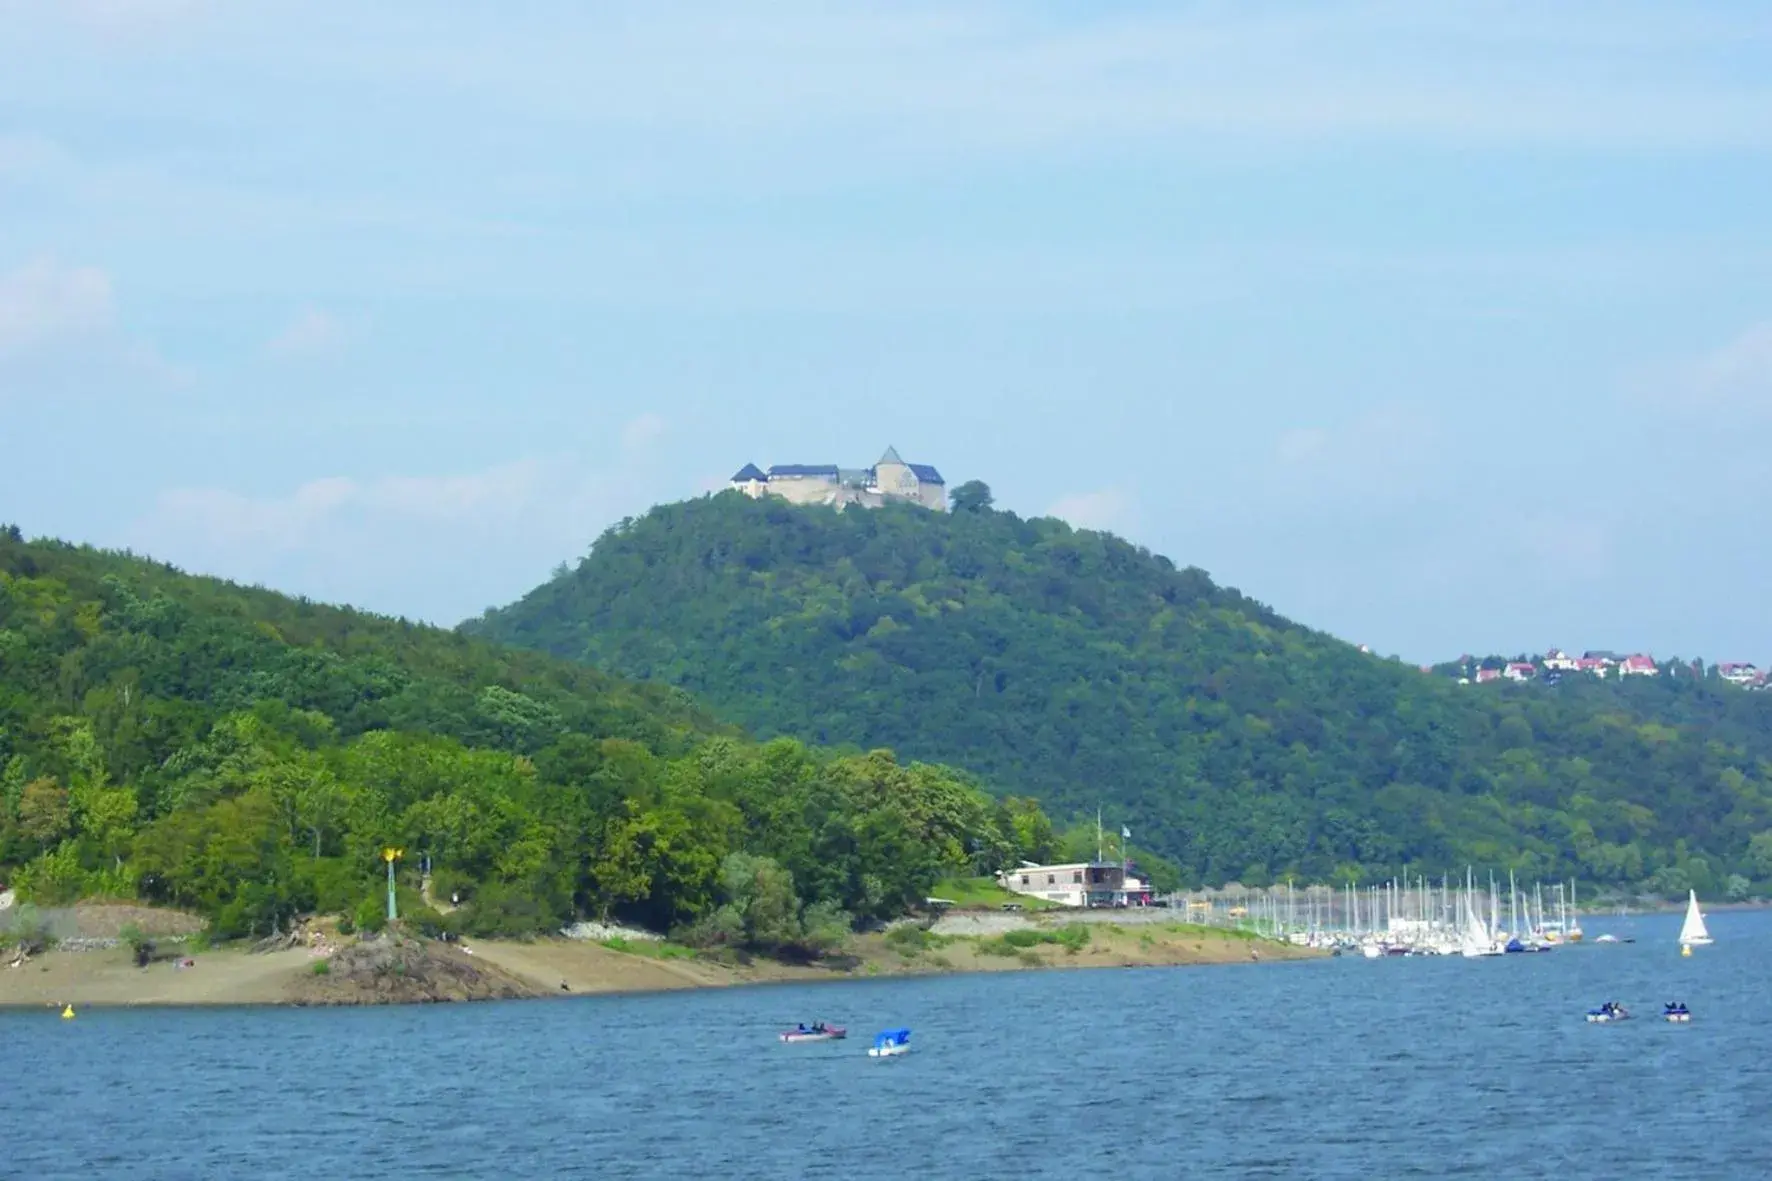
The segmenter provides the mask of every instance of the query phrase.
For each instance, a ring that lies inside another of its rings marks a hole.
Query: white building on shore
[[[1004,889],[1069,907],[1122,907],[1151,905],[1152,897],[1149,882],[1129,873],[1121,863],[1090,862],[1043,865],[1028,862],[998,874],[998,882]]]

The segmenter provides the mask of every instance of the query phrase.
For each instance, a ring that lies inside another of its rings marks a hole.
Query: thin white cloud
[[[1517,526],[1515,544],[1541,575],[1552,580],[1580,580],[1596,578],[1608,573],[1613,555],[1614,537],[1612,527],[1594,516],[1573,512],[1544,511],[1532,514]]]
[[[328,477],[310,481],[283,497],[256,498],[219,488],[168,489],[158,496],[153,514],[145,526],[150,536],[193,535],[200,541],[226,548],[250,542],[284,550],[302,545],[328,517],[360,498],[360,486],[346,477]]]
[[[282,495],[256,497],[221,488],[172,489],[159,495],[153,515],[144,526],[150,534],[184,535],[222,546],[245,544],[287,549],[303,547],[345,515],[383,519],[387,523],[423,521],[457,524],[510,522],[533,506],[540,487],[540,468],[535,460],[521,460],[472,473],[436,476],[387,476],[364,480],[341,476],[315,478]]]
[[[1330,442],[1330,433],[1322,428],[1310,427],[1288,430],[1281,435],[1276,445],[1276,455],[1282,464],[1294,464],[1304,462],[1323,452]]]
[[[1415,407],[1391,403],[1338,423],[1291,428],[1278,435],[1262,481],[1251,493],[1277,496],[1288,513],[1309,515],[1348,500],[1397,503],[1420,495],[1429,482],[1448,474],[1437,422]]]
[[[34,134],[0,134],[0,181],[33,181],[66,172],[71,163],[69,156],[59,144],[45,136]]]
[[[1132,492],[1123,488],[1112,487],[1103,489],[1067,494],[1054,501],[1047,511],[1047,515],[1061,519],[1077,528],[1124,533],[1135,524],[1136,502]]]
[[[1772,414],[1772,319],[1753,324],[1707,352],[1675,362],[1650,365],[1622,382],[1626,398],[1639,406],[1728,430],[1740,425],[1742,421]]]
[[[582,551],[607,525],[670,495],[649,466],[562,458],[527,458],[466,472],[428,475],[332,476],[313,479],[285,492],[259,496],[212,485],[161,492],[149,512],[128,530],[128,545],[190,568],[319,598],[448,623],[525,592],[563,558]],[[451,571],[448,577],[413,580],[414,569]]]
[[[267,343],[267,350],[274,356],[286,359],[313,357],[335,352],[342,347],[345,337],[345,328],[336,317],[321,309],[310,308],[301,312]]]
[[[1690,389],[1699,400],[1708,403],[1728,403],[1772,410],[1772,319],[1754,326],[1703,358],[1694,366],[1691,376]]]
[[[208,0],[58,0],[63,14],[78,25],[95,32],[108,35],[135,34],[164,30],[198,15],[207,5]]]
[[[621,441],[623,449],[630,452],[645,449],[664,435],[668,428],[668,424],[662,416],[649,412],[640,415],[627,422],[621,431]]]
[[[807,136],[846,126],[858,141],[894,154],[919,144],[945,151],[1057,143],[1114,147],[1122,137],[1265,136],[1317,139],[1344,136],[1639,148],[1772,147],[1772,86],[1757,76],[1721,68],[1743,45],[1766,41],[1768,21],[1752,12],[1732,18],[1640,2],[1626,6],[1572,0],[1550,16],[1516,3],[1499,16],[1491,3],[1203,6],[1059,21],[1033,4],[909,4],[867,9],[784,3],[764,19],[707,4],[583,14],[544,26],[486,14],[460,38],[426,27],[407,9],[386,12],[391,37],[336,39],[326,47],[333,67],[472,96],[511,111],[616,130],[704,133],[726,145],[771,136]]]
[[[93,266],[65,266],[50,258],[34,260],[0,276],[0,358],[57,346],[108,332],[114,323],[113,282],[105,271]]]
[[[1275,458],[1281,466],[1299,468],[1317,465],[1338,466],[1353,463],[1389,466],[1403,465],[1429,446],[1437,433],[1429,417],[1411,407],[1388,404],[1334,427],[1312,426],[1285,430],[1275,442]]]
[[[66,265],[51,257],[42,257],[0,274],[0,366],[8,378],[0,384],[0,402],[15,402],[22,398],[85,396],[95,391],[127,388],[132,396],[188,385],[192,371],[167,360],[148,342],[130,336],[120,327],[114,284],[107,270],[93,265]]]

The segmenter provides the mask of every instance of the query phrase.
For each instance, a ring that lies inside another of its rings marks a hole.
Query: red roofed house
[[[1761,679],[1761,672],[1750,662],[1726,662],[1718,665],[1718,672],[1721,678],[1733,684],[1742,685],[1755,683]]]
[[[1610,662],[1600,658],[1584,657],[1575,661],[1575,665],[1578,671],[1585,672],[1603,679],[1607,674]]]
[[[1634,675],[1644,675],[1651,676],[1658,675],[1659,670],[1654,661],[1651,657],[1639,654],[1629,656],[1619,664],[1619,675],[1622,677]]]
[[[1536,676],[1537,670],[1531,662],[1511,662],[1505,666],[1503,674],[1507,679],[1514,681],[1523,681],[1531,679]]]
[[[1501,670],[1492,668],[1481,668],[1477,670],[1475,679],[1478,684],[1485,683],[1499,679],[1502,675]]]

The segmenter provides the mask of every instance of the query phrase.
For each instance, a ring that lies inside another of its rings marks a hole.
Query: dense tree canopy
[[[419,885],[411,867],[429,854],[437,898],[461,894],[468,905],[452,919],[475,931],[542,930],[579,915],[615,915],[661,928],[695,925],[722,911],[755,943],[822,945],[847,919],[893,916],[947,873],[988,871],[1050,839],[1050,826],[1024,801],[996,801],[961,773],[875,751],[838,757],[785,738],[760,745],[707,717],[678,689],[636,685],[540,654],[507,650],[455,633],[196,578],[132,557],[22,538],[5,528],[0,531],[0,879],[30,898],[53,903],[99,893],[173,903],[209,914],[225,935],[261,931],[297,913],[321,909],[373,923],[382,909],[379,850],[391,844],[408,850],[401,889]]]
[[[1287,874],[1320,879],[1476,864],[1672,890],[1719,888],[1729,873],[1766,885],[1772,845],[1772,694],[1746,694],[1711,680],[1658,678],[1655,683],[1464,687],[1367,654],[1113,536],[989,509],[969,497],[969,511],[941,515],[906,506],[843,512],[723,494],[658,508],[605,534],[578,566],[465,630],[681,687],[753,731],[951,761],[1071,819],[1104,808],[1194,881],[1262,883]]]

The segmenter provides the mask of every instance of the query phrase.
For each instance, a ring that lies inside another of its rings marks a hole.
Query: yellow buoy
[[[73,1019],[76,1015],[74,1010],[71,1004],[65,1006],[61,1014],[62,1019]]]
[[[1684,957],[1689,957],[1692,953],[1690,944],[1682,944],[1681,949],[1681,955]]]

